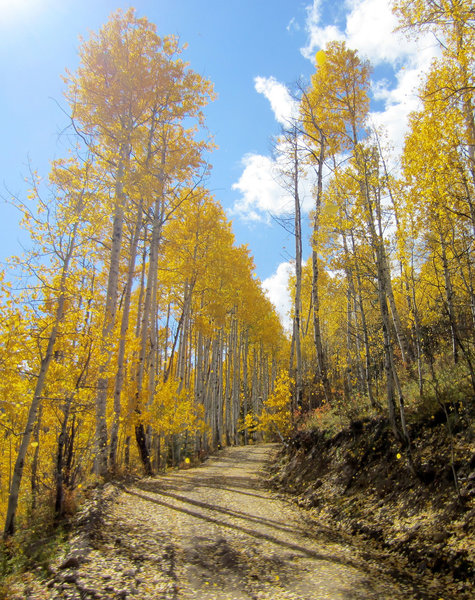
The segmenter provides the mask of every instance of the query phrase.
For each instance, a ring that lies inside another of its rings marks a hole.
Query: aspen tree
[[[312,156],[317,169],[316,203],[313,226],[313,240],[314,250],[312,254],[313,276],[312,294],[313,298],[314,330],[315,343],[319,368],[319,376],[322,382],[326,398],[330,397],[326,373],[327,369],[322,345],[319,310],[320,306],[318,287],[318,236],[321,208],[323,163],[326,152],[334,156],[338,151],[353,150],[360,129],[365,121],[369,105],[369,101],[367,92],[369,79],[369,64],[360,61],[355,52],[347,49],[343,42],[330,42],[325,49],[316,55],[316,71],[312,76],[310,89],[303,94],[301,108],[303,126],[308,138],[309,146],[313,148]]]
[[[97,383],[96,414],[96,472],[103,476],[107,469],[108,439],[106,416],[110,367],[114,351],[112,333],[116,324],[120,261],[123,254],[123,240],[124,220],[134,207],[131,203],[131,175],[140,173],[144,179],[154,184],[150,249],[140,330],[141,343],[137,371],[137,401],[140,406],[145,368],[145,357],[153,310],[158,251],[168,192],[176,186],[176,179],[186,180],[192,170],[200,167],[200,152],[207,145],[194,141],[194,130],[185,128],[182,122],[188,118],[203,123],[201,109],[212,96],[211,85],[187,68],[179,57],[181,50],[175,37],[159,38],[154,25],[137,17],[131,8],[126,14],[119,11],[112,16],[108,24],[84,43],[80,50],[81,63],[75,75],[68,74],[68,98],[75,128],[98,158],[110,172],[113,183],[113,214],[106,297],[103,317],[101,373]],[[150,470],[140,422],[136,434],[145,467]]]
[[[302,404],[303,392],[303,372],[301,343],[302,339],[302,318],[301,314],[302,298],[302,228],[301,205],[302,201],[300,195],[301,180],[303,173],[303,161],[304,157],[301,145],[297,123],[290,123],[278,140],[279,163],[280,167],[279,179],[283,188],[288,192],[293,201],[292,211],[293,219],[292,229],[295,243],[295,284],[293,292],[293,326],[292,337],[295,350],[295,371],[294,366],[293,354],[291,352],[290,367],[295,373],[295,384],[294,409]]]
[[[114,386],[114,415],[111,430],[110,440],[109,463],[111,471],[115,471],[116,467],[119,429],[121,414],[121,397],[125,374],[125,361],[127,334],[129,327],[129,320],[131,303],[132,289],[135,273],[135,265],[140,233],[142,229],[143,221],[143,200],[141,197],[138,207],[136,220],[130,244],[129,255],[127,269],[127,277],[123,302],[120,332],[119,345],[117,355],[117,368]]]
[[[405,193],[404,197],[406,213],[411,215],[418,228],[416,240],[424,246],[426,258],[433,267],[431,279],[438,282],[437,287],[441,292],[439,299],[445,307],[443,318],[447,322],[454,363],[462,356],[469,370],[473,386],[475,382],[474,367],[469,346],[471,342],[462,335],[459,320],[468,320],[456,305],[470,306],[472,337],[475,330],[473,326],[474,300],[472,277],[474,261],[472,242],[474,233],[474,207],[475,187],[472,183],[470,153],[465,150],[469,138],[464,134],[466,121],[463,104],[448,99],[445,89],[448,79],[447,70],[451,70],[450,61],[448,66],[435,63],[421,91],[424,99],[422,110],[412,115],[410,122],[410,132],[407,137],[403,157]],[[432,133],[435,129],[440,133],[434,142]],[[419,202],[414,202],[416,196]]]
[[[404,360],[408,344],[392,296],[391,278],[382,235],[381,220],[381,186],[378,167],[374,151],[366,148],[361,141],[365,135],[364,128],[369,106],[368,90],[369,80],[369,65],[359,59],[355,52],[346,48],[345,44],[340,42],[330,42],[324,52],[324,60],[317,61],[317,69],[312,78],[312,84],[306,97],[307,128],[314,137],[322,142],[321,130],[325,138],[329,153],[335,156],[337,152],[347,151],[351,153],[353,176],[357,183],[356,196],[359,200],[359,208],[364,216],[368,233],[370,237],[377,268],[378,294],[385,350],[387,398],[390,419],[396,436],[400,437],[396,419],[394,386],[398,387],[398,395],[403,436],[406,437],[403,398],[395,365],[392,346],[388,302],[393,312],[393,322],[401,348]],[[313,107],[311,112],[307,106]]]
[[[66,314],[67,306],[69,280],[71,276],[72,263],[77,251],[81,213],[84,208],[87,191],[87,174],[91,163],[86,163],[82,172],[83,180],[78,182],[78,191],[69,189],[69,193],[64,200],[65,208],[63,216],[63,222],[57,223],[42,222],[40,217],[35,217],[29,212],[25,213],[25,220],[33,225],[32,234],[43,248],[49,244],[49,248],[54,247],[58,249],[55,258],[58,264],[53,266],[59,273],[57,280],[56,294],[53,298],[54,307],[52,320],[49,324],[46,344],[42,345],[40,352],[39,368],[25,427],[21,438],[9,491],[8,505],[4,529],[4,538],[11,536],[15,530],[15,521],[26,456],[31,436],[37,423],[41,400],[54,354],[57,340],[61,333],[61,328]],[[33,196],[37,198],[48,217],[49,213],[39,195],[39,191],[35,185]]]

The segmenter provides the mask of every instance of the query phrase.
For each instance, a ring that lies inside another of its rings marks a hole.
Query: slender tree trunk
[[[251,391],[251,406],[252,414],[254,418],[257,416],[258,410],[258,389],[259,373],[256,348],[254,344],[252,355],[252,366],[251,370],[252,374],[251,383],[252,386]],[[252,437],[253,441],[256,441],[256,432],[252,431]]]
[[[42,406],[40,405],[39,407],[37,420],[33,432],[33,442],[36,444],[33,457],[31,471],[31,491],[32,499],[31,503],[32,507],[32,511],[36,509],[36,502],[38,491],[38,473],[39,451],[40,446],[39,445],[40,440],[39,437],[42,415]]]
[[[56,518],[60,518],[63,514],[64,510],[64,488],[63,481],[64,459],[64,452],[67,439],[67,427],[73,396],[71,395],[65,399],[62,409],[63,413],[63,417],[61,425],[61,431],[58,440],[55,473],[55,484],[56,488],[55,501],[55,512]]]
[[[386,392],[389,420],[396,439],[401,440],[401,436],[397,422],[395,401],[394,378],[394,374],[392,351],[389,328],[389,313],[387,304],[387,300],[381,274],[379,274],[378,281],[378,295],[381,313],[384,351],[384,363],[386,379]]]
[[[350,273],[347,269],[347,285],[346,298],[347,312],[346,343],[346,366],[343,375],[343,386],[345,401],[349,403],[353,388],[354,367],[353,352],[353,341],[356,332],[352,324],[353,318],[353,307],[351,285],[352,278]]]
[[[248,336],[247,332],[241,334],[242,357],[243,365],[243,424],[245,424],[245,420],[248,413],[249,398],[248,375]],[[243,436],[244,438],[244,445],[248,444],[249,433],[247,427],[244,426]]]
[[[395,301],[393,292],[389,260],[384,250],[383,255],[386,290],[391,311],[391,314],[403,362],[407,366],[413,362],[414,358],[413,350],[402,325]],[[397,235],[400,239],[403,236],[400,225],[396,201],[394,197],[389,175],[377,134],[376,135],[379,160],[383,168],[384,181],[392,203],[395,218]],[[380,240],[383,240],[383,234],[381,210],[380,189],[375,190],[376,204],[376,209]]]
[[[125,201],[124,185],[125,165],[128,160],[130,149],[128,144],[123,144],[120,151],[120,158],[116,173],[115,194],[115,203],[112,230],[112,237],[107,289],[101,340],[101,353],[104,357],[99,368],[99,374],[97,382],[95,443],[96,447],[96,455],[94,465],[95,473],[101,476],[106,475],[108,459],[108,436],[106,416],[107,404],[108,381],[107,371],[112,355],[112,332],[116,321],[117,301],[117,295],[119,280],[120,254],[122,247]]]
[[[175,352],[179,338],[180,337],[185,317],[185,313],[183,310],[177,325],[177,328],[172,346],[168,363],[164,371],[163,376],[163,380],[165,384],[168,380],[168,379],[173,372],[173,368]]]
[[[238,426],[240,410],[240,400],[241,396],[240,392],[241,372],[241,346],[239,342],[239,326],[237,317],[234,322],[234,353],[233,390],[233,425],[234,443],[236,446],[239,442],[239,437]]]
[[[212,407],[211,402],[212,400],[210,392],[210,373],[211,369],[210,362],[210,349],[211,343],[208,337],[206,337],[203,344],[203,380],[202,384],[203,398],[203,402],[205,414],[205,422],[212,428]],[[205,451],[208,451],[209,447],[209,436],[205,433],[203,437],[203,446]]]
[[[394,377],[395,367],[390,332],[390,324],[387,291],[388,276],[386,271],[387,263],[384,251],[382,236],[377,234],[373,203],[371,196],[371,187],[368,182],[369,177],[367,157],[358,152],[358,165],[363,178],[360,182],[361,192],[364,202],[367,224],[370,234],[371,243],[375,258],[377,270],[378,296],[382,323],[383,341],[385,362],[386,390],[389,420],[395,436],[399,441],[404,442],[404,438],[399,429],[397,421],[395,399],[395,381]],[[379,224],[381,233],[381,225],[380,212],[376,210]]]
[[[451,275],[449,269],[445,243],[441,235],[441,247],[446,297],[445,300],[447,314],[449,319],[452,341],[454,363],[456,364],[459,358],[458,351],[459,347],[461,351],[469,370],[473,389],[475,390],[475,368],[473,364],[471,356],[461,338],[456,315],[454,303],[454,294]]]
[[[458,364],[458,348],[457,339],[458,333],[457,328],[457,324],[454,306],[454,295],[451,277],[450,275],[446,250],[446,244],[441,233],[440,238],[442,259],[443,271],[445,286],[445,293],[446,297],[445,299],[449,321],[451,334],[453,358],[455,364]]]
[[[185,281],[183,304],[183,324],[181,328],[181,337],[178,349],[178,353],[176,377],[179,383],[178,386],[178,393],[181,393],[185,385],[186,379],[187,345],[190,336],[191,306],[193,285]]]
[[[216,419],[217,426],[216,447],[220,448],[223,438],[223,411],[224,407],[223,384],[223,363],[222,359],[223,353],[223,332],[221,328],[217,333],[216,347],[217,353],[216,351],[215,376],[215,383],[216,389],[215,393],[216,397],[216,410],[217,414]]]
[[[224,424],[226,445],[231,446],[232,434],[232,370],[233,366],[232,359],[232,347],[233,325],[234,317],[232,312],[230,323],[229,333],[227,337],[226,346],[225,373],[225,426]]]
[[[398,309],[395,302],[391,279],[389,264],[385,251],[382,258],[383,259],[385,283],[393,323],[397,339],[401,353],[401,357],[404,365],[408,366],[413,360],[413,354],[409,343],[401,322]]]
[[[126,339],[127,333],[129,326],[129,322],[132,288],[135,271],[135,265],[139,236],[142,225],[142,199],[139,205],[136,223],[130,248],[129,261],[127,269],[127,279],[123,305],[118,353],[117,360],[117,368],[114,389],[114,415],[111,428],[110,443],[109,462],[111,471],[115,473],[116,467],[119,428],[121,412],[121,395],[125,373],[125,365]]]
[[[330,402],[330,384],[328,378],[326,360],[323,348],[321,327],[320,312],[319,274],[318,244],[319,240],[320,218],[323,189],[323,170],[325,147],[325,142],[323,134],[321,132],[320,147],[320,151],[317,164],[317,184],[312,236],[312,294],[314,345],[315,345],[317,360],[317,374],[322,386],[326,402]]]
[[[13,473],[9,497],[4,533],[4,539],[10,536],[14,533],[15,527],[15,519],[21,482],[26,455],[31,435],[33,431],[36,422],[42,394],[48,372],[54,353],[54,348],[59,331],[59,328],[64,316],[64,304],[65,296],[62,294],[59,299],[54,325],[50,334],[44,357],[41,362],[32,402],[29,409],[26,426],[21,441]]]
[[[162,197],[163,189],[156,191],[157,195],[154,207],[154,217],[152,227],[152,237],[150,245],[149,263],[148,267],[147,278],[141,323],[140,342],[140,347],[138,361],[136,388],[136,411],[139,415],[142,409],[143,399],[143,385],[147,360],[147,355],[150,350],[149,344],[152,321],[155,317],[153,310],[155,302],[154,300],[155,280],[157,276],[158,264],[158,257],[163,221],[163,199]],[[136,424],[136,439],[139,449],[140,455],[146,474],[151,476],[152,470],[146,433],[143,423]]]
[[[301,338],[301,311],[302,303],[301,299],[302,277],[302,238],[301,211],[299,189],[299,171],[298,140],[296,129],[291,135],[293,165],[292,166],[294,207],[294,226],[295,248],[295,268],[296,280],[294,300],[294,332],[296,364],[296,385],[295,390],[296,402],[296,406],[301,406],[303,399],[303,384],[302,361]]]
[[[371,354],[368,328],[366,318],[366,312],[364,307],[363,298],[361,277],[357,259],[355,262],[355,271],[357,286],[357,302],[360,314],[363,333],[363,340],[365,352],[365,381],[368,398],[373,408],[380,408],[374,397],[371,381]],[[353,252],[355,255],[356,249],[353,233],[351,233]]]
[[[64,475],[63,480],[65,486],[72,486],[74,482],[74,475],[72,468],[74,457],[74,446],[76,435],[81,425],[81,421],[77,422],[74,413],[71,420],[71,424],[69,434],[67,437],[67,442],[65,446],[64,457]]]

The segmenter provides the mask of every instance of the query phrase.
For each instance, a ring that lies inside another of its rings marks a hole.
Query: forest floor
[[[412,455],[416,474],[411,473],[406,452],[397,447],[386,419],[376,418],[355,422],[331,435],[317,430],[298,432],[278,454],[271,468],[270,485],[308,511],[308,516],[315,524],[324,523],[349,536],[356,547],[369,550],[373,559],[378,551],[383,563],[401,577],[425,589],[426,598],[472,600],[475,596],[475,435],[472,423],[459,421],[449,434],[443,410],[422,419],[414,420],[410,425]]]
[[[448,599],[437,587],[431,588],[422,576],[415,579],[369,550],[367,544],[354,543],[353,537],[315,519],[312,512],[299,507],[266,487],[269,465],[274,463],[278,447],[270,443],[250,446],[226,448],[197,467],[137,481],[123,486],[108,484],[87,501],[76,517],[67,551],[49,566],[47,577],[37,572],[27,574],[10,587],[8,600],[94,600],[119,599],[182,600],[195,598],[202,600],[286,599],[301,600],[373,600]]]

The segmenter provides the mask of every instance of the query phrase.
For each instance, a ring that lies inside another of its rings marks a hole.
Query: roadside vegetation
[[[397,157],[385,137],[371,122],[371,65],[341,41],[331,41],[315,55],[315,71],[308,83],[298,85],[295,115],[277,140],[281,181],[293,201],[288,223],[295,239],[295,269],[290,281],[292,330],[286,334],[256,275],[248,247],[236,245],[229,220],[218,200],[205,187],[212,147],[204,120],[205,106],[215,98],[212,84],[183,61],[183,49],[175,36],[160,37],[154,25],[131,10],[114,12],[108,23],[80,46],[78,71],[65,75],[65,95],[71,119],[72,148],[66,157],[53,162],[47,184],[32,171],[30,198],[15,199],[33,243],[24,256],[11,258],[11,270],[0,274],[0,511],[4,526],[0,563],[2,574],[41,568],[64,538],[60,527],[95,487],[120,476],[151,476],[168,468],[185,467],[223,446],[277,440],[284,445],[273,483],[297,495],[300,502],[351,533],[359,532],[426,570],[452,577],[461,594],[471,593],[467,582],[473,575],[473,539],[475,507],[475,32],[473,6],[468,0],[401,0],[393,3],[401,28],[414,37],[431,30],[441,51],[420,85],[420,108],[411,115],[403,152]],[[302,239],[302,188],[310,179],[314,203],[310,246]]]

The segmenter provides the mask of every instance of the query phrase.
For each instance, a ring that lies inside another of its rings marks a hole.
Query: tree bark
[[[317,363],[317,374],[323,388],[324,396],[326,402],[330,402],[330,384],[328,378],[326,359],[323,348],[320,315],[319,276],[318,241],[319,241],[320,217],[323,189],[323,182],[322,184],[325,146],[324,133],[320,131],[320,150],[317,165],[317,186],[316,193],[312,235],[312,295],[314,343],[316,351]]]
[[[119,162],[116,173],[114,214],[112,229],[112,237],[106,299],[101,339],[101,353],[104,357],[99,368],[99,374],[97,382],[95,439],[96,453],[94,464],[94,472],[101,476],[105,476],[107,472],[108,454],[108,436],[106,416],[107,404],[108,382],[107,370],[112,356],[111,337],[116,320],[117,302],[117,293],[119,281],[120,254],[122,249],[122,244],[125,202],[124,184],[125,166],[130,154],[129,143],[121,145]]]
[[[117,458],[118,437],[121,412],[121,395],[125,373],[125,367],[126,337],[129,326],[129,322],[132,288],[135,272],[135,265],[139,236],[142,225],[142,199],[141,199],[138,210],[133,236],[130,247],[126,286],[123,304],[120,334],[117,362],[117,368],[114,389],[114,415],[111,428],[109,458],[110,471],[115,473]]]

